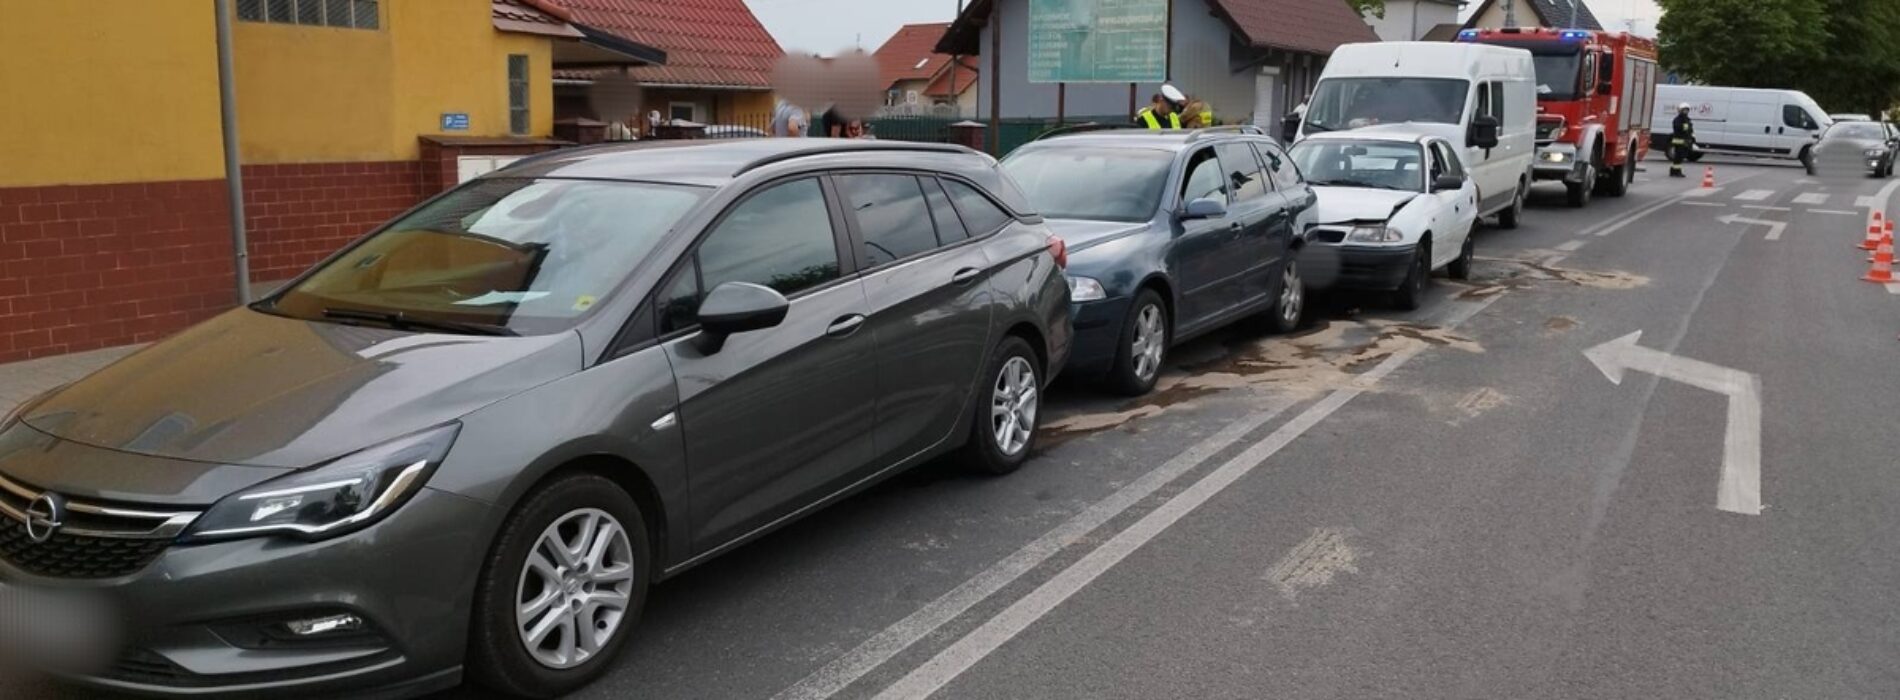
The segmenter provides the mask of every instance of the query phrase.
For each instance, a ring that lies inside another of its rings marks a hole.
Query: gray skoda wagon
[[[0,423],[0,584],[13,592],[83,592],[110,609],[115,643],[96,667],[66,671],[79,683],[157,694],[278,691],[421,693],[471,678],[510,695],[549,696],[571,691],[602,673],[635,630],[649,586],[906,468],[951,452],[981,472],[1009,473],[1031,452],[1043,389],[1067,357],[1070,310],[1063,249],[988,156],[955,146],[789,139],[602,146],[543,155],[469,182],[402,215],[257,303],[225,313],[26,404]]]

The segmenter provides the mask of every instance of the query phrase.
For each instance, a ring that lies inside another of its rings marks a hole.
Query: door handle
[[[858,314],[851,314],[835,320],[826,330],[826,334],[831,337],[842,338],[852,335],[861,327],[865,320],[865,316]]]
[[[1242,223],[1237,222],[1229,224],[1228,229],[1232,232],[1238,233],[1244,228]]]
[[[974,268],[962,268],[952,275],[951,280],[952,284],[959,286],[967,285],[977,280],[981,273],[980,269]]]

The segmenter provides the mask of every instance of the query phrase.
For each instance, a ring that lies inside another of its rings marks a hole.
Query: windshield
[[[1318,186],[1361,187],[1424,192],[1421,170],[1423,151],[1419,144],[1372,141],[1320,141],[1308,140],[1298,144],[1290,151],[1294,161],[1312,184]]]
[[[260,309],[303,319],[375,324],[420,330],[528,334],[561,331],[610,293],[702,196],[701,188],[637,183],[543,179],[484,179],[462,187],[395,222],[321,268]]]
[[[1827,133],[1827,137],[1831,139],[1886,140],[1884,126],[1871,122],[1842,122],[1835,125]]]
[[[1146,221],[1154,216],[1174,155],[1170,151],[1126,148],[1078,147],[1041,148],[1018,151],[1002,162],[1001,167],[1021,188],[1033,208],[1046,217],[1052,218],[1131,222]]]
[[[1571,100],[1578,98],[1579,72],[1582,62],[1580,53],[1556,54],[1540,54],[1533,54],[1538,98],[1552,100]]]
[[[1331,78],[1321,81],[1312,99],[1306,118],[1308,132],[1356,128],[1378,124],[1408,122],[1460,123],[1469,85],[1465,80],[1436,78]]]

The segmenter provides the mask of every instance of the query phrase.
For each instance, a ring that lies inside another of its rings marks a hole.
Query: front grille
[[[63,505],[58,526],[45,542],[33,542],[26,523],[29,511],[42,507],[39,517],[45,517],[45,503],[38,500],[53,494],[0,475],[0,558],[30,574],[55,578],[96,579],[130,575],[151,564],[196,517],[196,512],[156,511],[140,508],[51,498]]]
[[[0,518],[0,557],[22,570],[35,575],[57,578],[90,579],[112,578],[135,573],[148,565],[171,544],[170,539],[138,539],[83,536],[57,533],[44,543],[36,543],[28,536],[24,522],[11,518]]]
[[[152,685],[181,685],[192,678],[193,674],[162,656],[142,649],[130,649],[118,660],[107,675],[113,679]]]
[[[1559,138],[1564,127],[1564,121],[1560,119],[1539,119],[1535,127],[1535,140],[1540,144],[1553,142]]]

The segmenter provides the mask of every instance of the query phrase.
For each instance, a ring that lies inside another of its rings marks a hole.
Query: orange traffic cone
[[[1711,166],[1705,166],[1705,173],[1701,187],[1706,189],[1713,188],[1715,183],[1714,176],[1714,168]]]
[[[1866,281],[1878,283],[1890,283],[1895,281],[1892,271],[1894,254],[1892,233],[1890,229],[1885,231],[1875,253],[1870,271],[1862,279]]]
[[[1872,250],[1876,249],[1885,232],[1891,231],[1891,222],[1877,220],[1868,226],[1867,234],[1861,243],[1857,247],[1862,250]]]

